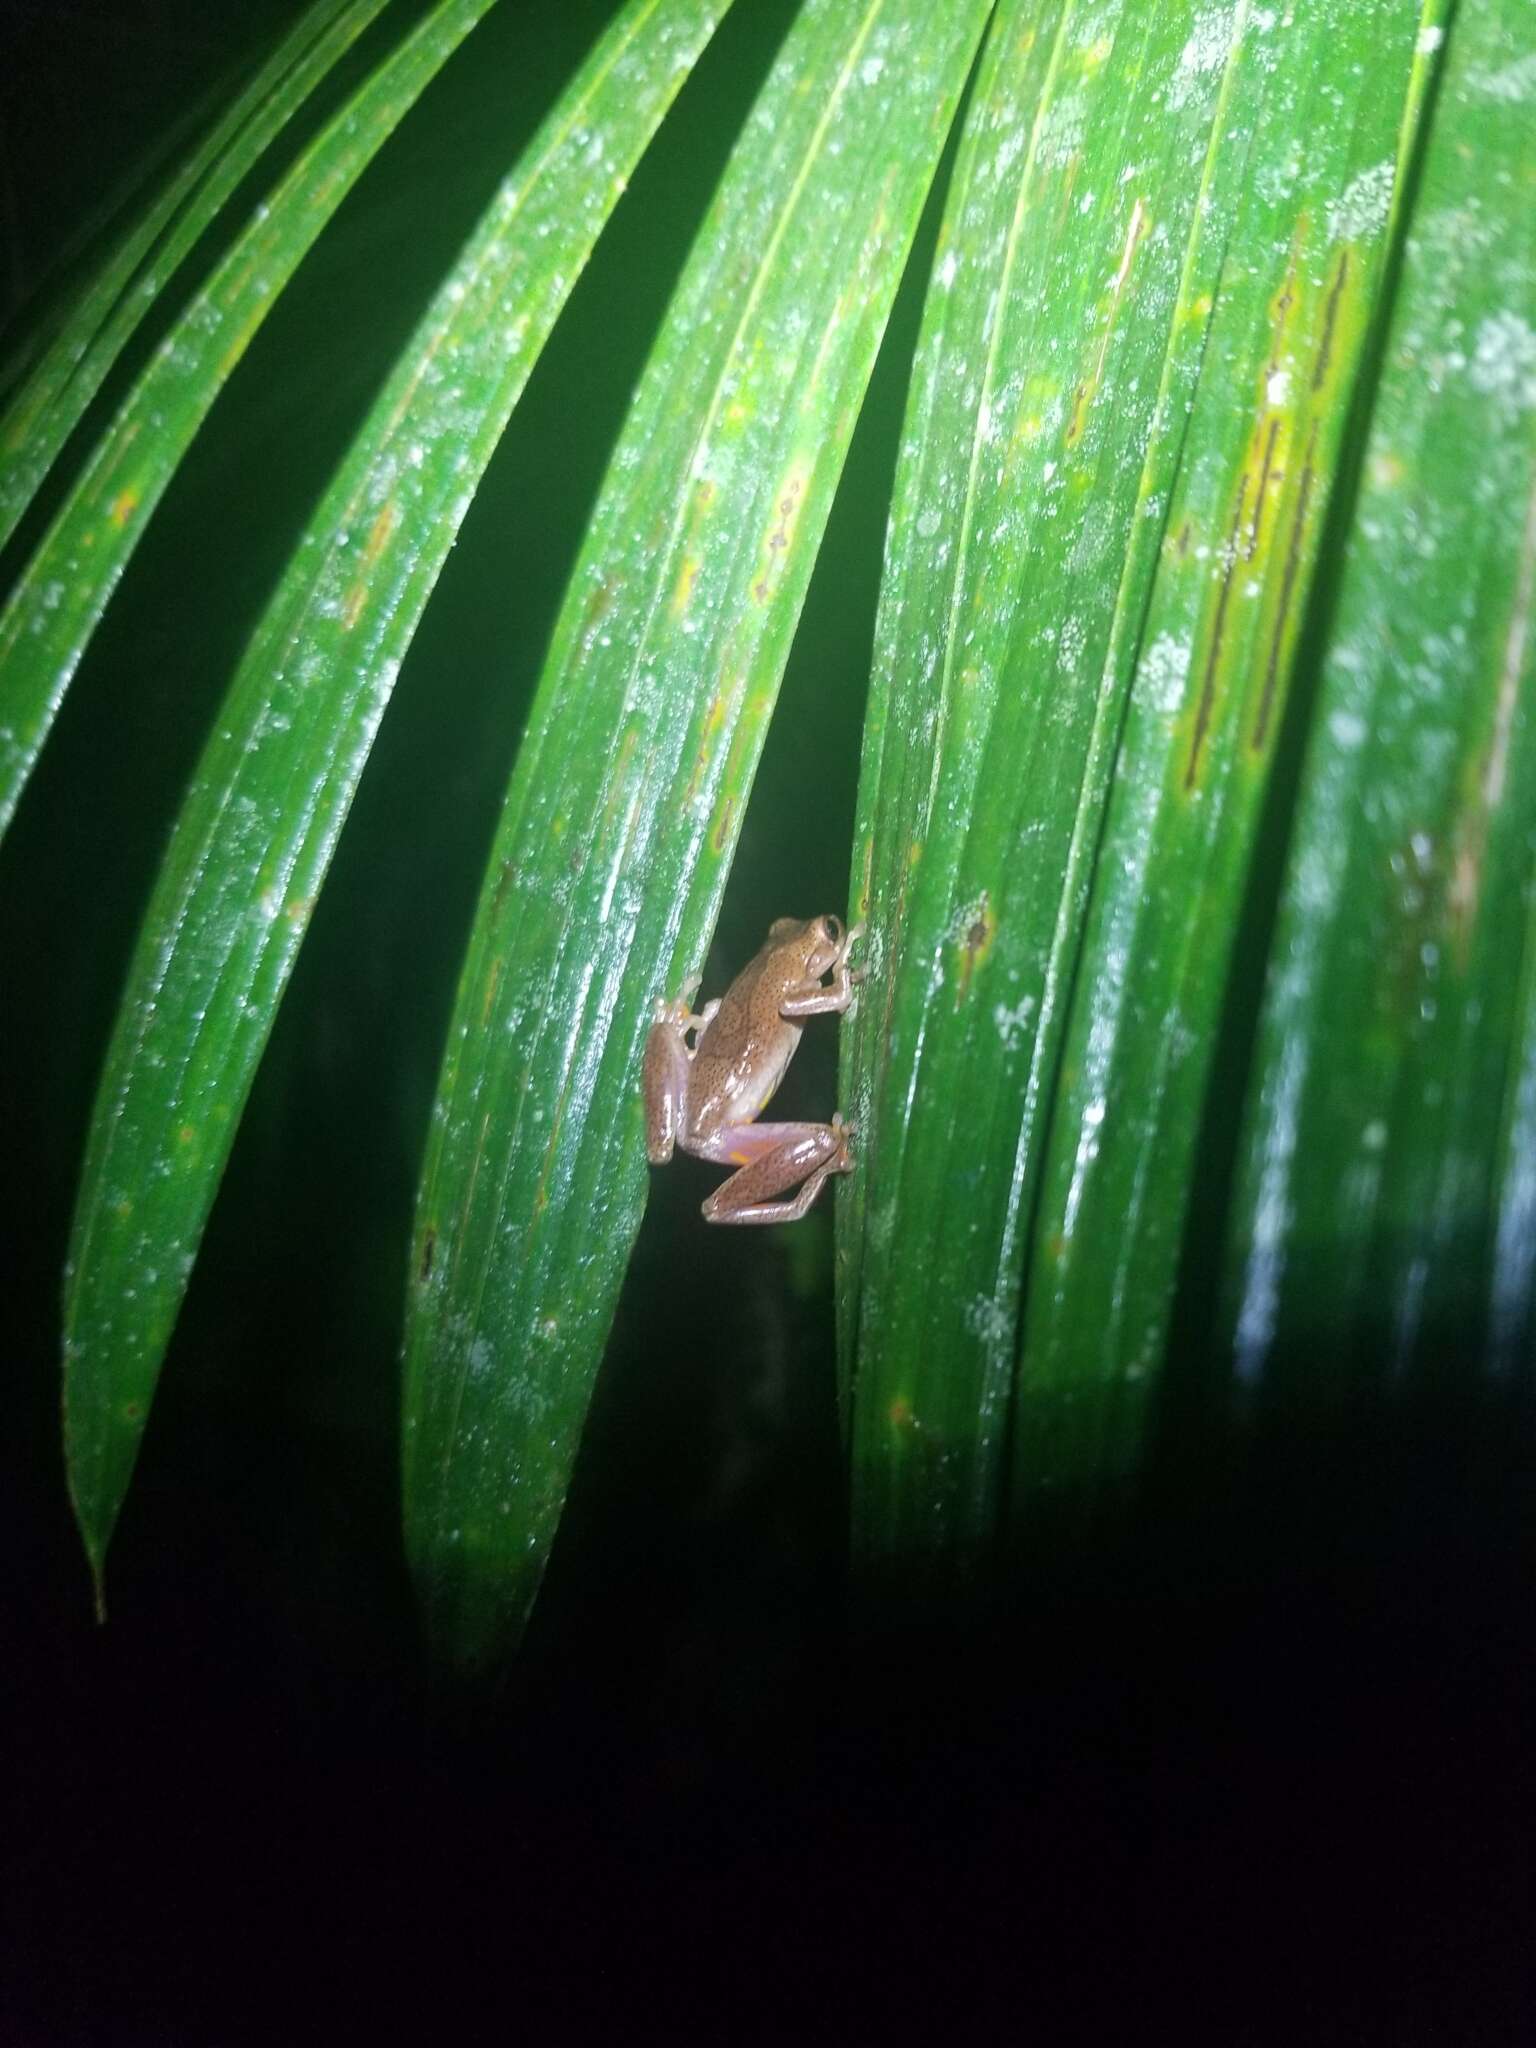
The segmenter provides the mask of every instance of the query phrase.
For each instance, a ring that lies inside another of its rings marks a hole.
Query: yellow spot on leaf
[[[376,562],[400,518],[398,506],[394,501],[389,501],[381,508],[370,529],[361,553],[361,560],[365,566],[370,566]]]
[[[108,515],[113,525],[120,529],[124,527],[140,503],[140,492],[134,486],[125,489],[114,498],[109,507]]]
[[[504,964],[503,956],[497,956],[492,962],[487,978],[482,1008],[481,1022],[482,1026],[489,1020]]]
[[[683,560],[670,602],[671,615],[679,619],[686,611],[701,564],[698,555],[687,555]]]

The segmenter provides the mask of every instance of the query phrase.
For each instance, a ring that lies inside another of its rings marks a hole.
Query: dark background
[[[171,490],[90,652],[0,859],[0,1256],[6,1268],[0,1865],[0,2044],[235,2043],[432,2027],[472,2041],[535,2027],[797,2042],[1011,2026],[1055,2043],[1171,2025],[1230,2041],[1513,2041],[1531,2016],[1530,1524],[1518,1465],[1490,1501],[1424,1480],[1396,1491],[1352,1550],[1329,1503],[1299,1555],[1192,1461],[1086,1565],[1009,1586],[963,1621],[849,1605],[830,1330],[828,1212],[791,1233],[705,1231],[695,1207],[711,1176],[688,1161],[658,1177],[543,1596],[507,1693],[471,1724],[427,1692],[399,1543],[395,1430],[403,1264],[425,1114],[480,867],[565,574],[648,342],[717,168],[792,11],[787,0],[740,0],[616,216],[521,404],[417,637],[263,1067],[173,1346],[109,1569],[110,1625],[96,1629],[65,1499],[57,1426],[58,1281],[90,1100],[136,920],[207,720],[298,528],[429,291],[611,6],[572,0],[497,9],[360,183],[262,331]],[[0,92],[5,304],[25,324],[99,208],[172,124],[258,51],[293,10],[255,0],[3,5]],[[717,988],[776,914],[844,909],[859,730],[887,491],[919,302],[909,285],[896,312],[791,663],[707,981]],[[835,1080],[832,1026],[807,1034],[784,1113],[826,1113]],[[398,27],[379,27],[322,96],[318,118]],[[1305,1456],[1290,1458],[1273,1497],[1292,1500]],[[1422,1418],[1407,1462],[1435,1469]]]

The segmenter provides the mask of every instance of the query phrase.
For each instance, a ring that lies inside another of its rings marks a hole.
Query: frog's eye
[[[829,942],[835,944],[840,943],[842,927],[836,917],[828,916],[821,920],[823,933]]]

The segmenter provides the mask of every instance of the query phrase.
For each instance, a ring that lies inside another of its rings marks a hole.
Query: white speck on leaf
[[[990,1351],[998,1351],[1010,1343],[1012,1332],[1012,1317],[1004,1306],[990,1296],[977,1296],[966,1306],[965,1319],[967,1328],[980,1339],[984,1347]]]
[[[1332,239],[1364,240],[1378,233],[1387,221],[1395,180],[1395,165],[1389,158],[1356,174],[1329,208],[1329,231]]]
[[[1493,399],[1500,408],[1510,414],[1536,407],[1536,331],[1517,313],[1507,310],[1487,316],[1479,325],[1474,352],[1467,372],[1474,389]]]
[[[1486,98],[1505,103],[1514,104],[1536,97],[1536,51],[1495,71],[1483,70],[1473,72],[1468,80],[1473,89]]]
[[[1150,710],[1166,715],[1176,714],[1182,704],[1191,655],[1190,646],[1165,633],[1158,636],[1142,658],[1137,679],[1138,694]]]
[[[1035,998],[1027,994],[1011,1007],[1000,1003],[995,1006],[991,1015],[1007,1052],[1015,1051],[1023,1038],[1035,1007]]]
[[[1195,96],[1200,78],[1219,69],[1225,64],[1232,37],[1233,13],[1229,6],[1207,7],[1197,14],[1192,31],[1181,52],[1167,95],[1167,106],[1176,110],[1190,104]]]

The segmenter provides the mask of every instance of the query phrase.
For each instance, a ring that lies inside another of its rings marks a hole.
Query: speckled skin
[[[739,1169],[704,1202],[703,1215],[713,1223],[789,1222],[805,1214],[829,1174],[851,1170],[847,1141],[851,1131],[838,1116],[829,1124],[799,1123],[759,1124],[755,1121],[780,1084],[801,1036],[800,1018],[848,1009],[856,980],[846,958],[861,929],[843,930],[836,917],[775,920],[760,951],[718,1000],[696,1015],[688,1007],[696,982],[670,1003],[661,1002],[645,1050],[643,1077],[648,1157],[657,1165],[670,1159],[675,1146],[703,1158],[735,1164]],[[789,1200],[775,1199],[797,1186],[800,1191]]]

